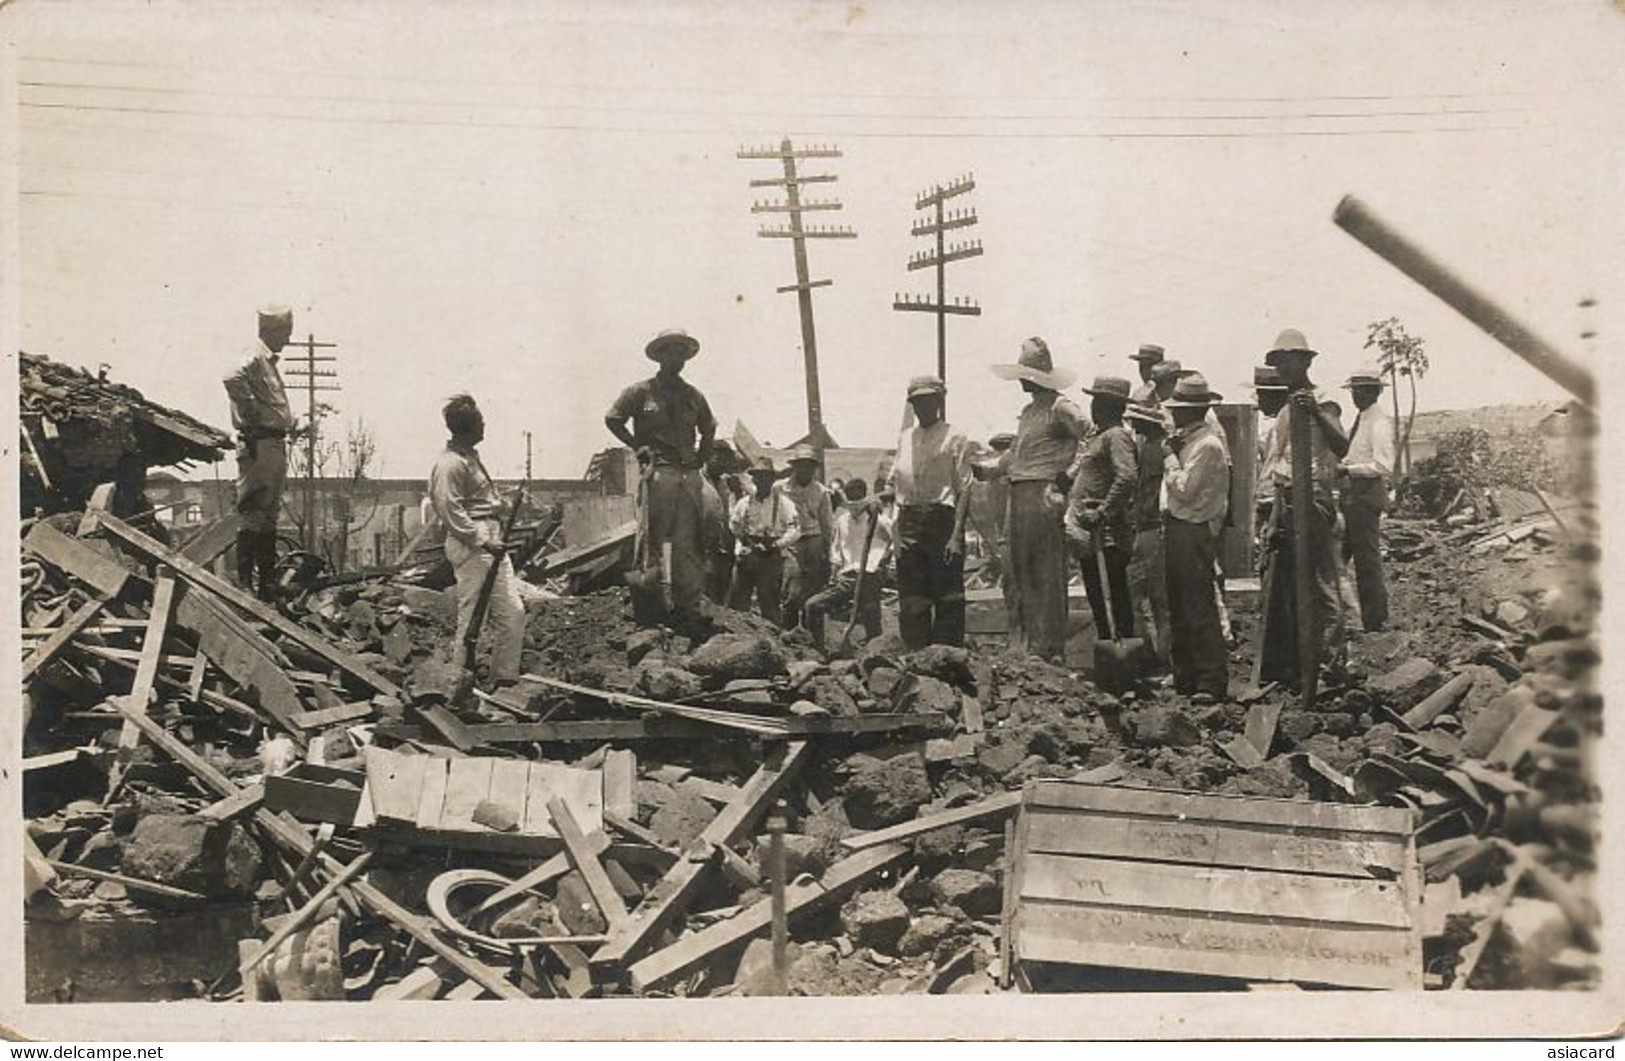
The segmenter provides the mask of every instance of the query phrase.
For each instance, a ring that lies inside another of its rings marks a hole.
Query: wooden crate
[[[1036,781],[1025,788],[1006,883],[1005,918],[1007,970],[1026,960],[1231,977],[1257,981],[1295,981],[1370,988],[1422,988],[1420,884],[1411,810],[1225,796],[1056,781]]]

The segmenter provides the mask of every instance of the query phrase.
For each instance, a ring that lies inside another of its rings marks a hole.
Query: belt
[[[262,439],[285,439],[287,432],[283,430],[252,429],[239,431],[239,437],[246,441],[254,441]]]

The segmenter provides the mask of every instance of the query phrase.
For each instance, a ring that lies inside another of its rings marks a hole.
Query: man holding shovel
[[[1213,589],[1213,573],[1230,487],[1230,474],[1224,445],[1216,438],[1217,430],[1205,418],[1210,406],[1220,400],[1200,374],[1181,377],[1162,406],[1172,415],[1174,429],[1164,443],[1162,491],[1165,565],[1171,625],[1170,651],[1175,691],[1192,697],[1193,704],[1228,700],[1228,673],[1225,644]]]
[[[855,478],[844,484],[845,499],[835,519],[830,561],[836,574],[831,583],[806,602],[806,625],[819,645],[823,645],[826,614],[850,605],[853,610],[850,626],[863,625],[866,640],[878,637],[882,631],[880,602],[881,573],[891,550],[891,520],[882,514],[879,504],[867,497],[867,485],[863,479]]]
[[[1084,444],[1065,516],[1066,532],[1079,561],[1097,632],[1104,637],[1110,631],[1120,638],[1133,638],[1133,608],[1128,586],[1128,564],[1132,541],[1133,503],[1138,482],[1138,462],[1134,438],[1122,421],[1131,390],[1128,379],[1098,376],[1092,387],[1081,388],[1092,397],[1090,415],[1097,432]],[[1107,583],[1102,584],[1098,552],[1103,555]]]
[[[644,553],[638,563],[656,559],[670,591],[672,617],[678,625],[693,626],[699,621],[705,571],[701,545],[703,469],[710,455],[716,431],[715,420],[703,393],[680,377],[684,367],[699,351],[699,342],[678,328],[660,332],[645,348],[645,356],[661,365],[656,375],[625,388],[606,414],[605,425],[617,439],[637,453],[641,470],[639,497]]]

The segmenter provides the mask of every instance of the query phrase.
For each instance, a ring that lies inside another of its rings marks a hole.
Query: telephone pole
[[[911,255],[907,267],[909,271],[934,267],[936,278],[935,301],[928,296],[894,295],[893,310],[935,313],[937,320],[937,374],[946,384],[946,317],[951,314],[979,316],[982,310],[972,299],[956,297],[951,304],[946,295],[946,267],[948,263],[982,255],[983,251],[979,239],[948,245],[944,234],[950,230],[972,226],[979,222],[974,208],[946,211],[944,205],[947,201],[970,192],[975,186],[973,175],[964,175],[945,185],[939,184],[917,196],[916,209],[933,211],[931,218],[916,221],[911,230],[912,235],[933,237],[935,248]]]
[[[528,482],[532,477],[532,433],[529,429],[524,432],[526,458],[525,465],[525,477]]]
[[[307,340],[289,342],[288,347],[299,347],[305,352],[287,358],[291,364],[285,375],[302,381],[307,398],[306,472],[303,497],[304,522],[302,547],[308,552],[315,552],[317,542],[314,522],[316,461],[319,439],[316,395],[320,392],[335,392],[342,389],[336,381],[338,373],[335,369],[317,368],[318,364],[337,362],[338,356],[330,354],[317,354],[317,350],[336,350],[337,343],[317,342],[312,334],[307,333]]]
[[[832,286],[830,279],[810,280],[806,247],[807,239],[856,238],[856,232],[845,226],[806,226],[802,218],[805,212],[840,210],[843,204],[833,199],[802,199],[802,185],[834,182],[837,178],[832,174],[803,175],[797,172],[797,160],[808,158],[838,158],[843,156],[838,148],[825,145],[797,149],[786,136],[776,148],[768,147],[739,150],[735,157],[744,160],[773,160],[782,163],[783,177],[751,180],[750,187],[783,187],[785,196],[783,201],[753,201],[752,213],[784,213],[789,215],[785,227],[762,227],[757,235],[762,238],[790,238],[793,244],[796,284],[775,288],[778,293],[795,292],[798,297],[804,362],[809,433],[822,470],[824,432],[817,365],[817,355],[811,292],[813,288]]]

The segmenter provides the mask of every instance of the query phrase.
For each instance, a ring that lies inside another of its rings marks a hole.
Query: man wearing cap
[[[491,680],[500,684],[518,680],[524,629],[524,606],[519,583],[502,539],[501,502],[499,491],[483,465],[476,448],[486,432],[483,416],[472,396],[464,394],[451,398],[443,408],[443,418],[451,437],[430,471],[427,487],[428,500],[445,535],[444,550],[455,576],[458,607],[458,627],[455,644],[462,645],[492,563],[498,565],[489,602],[487,616],[493,639],[490,667]]]
[[[1153,369],[1165,359],[1165,351],[1162,346],[1154,344],[1141,344],[1136,354],[1130,355],[1130,360],[1136,361],[1140,383],[1131,393],[1131,400],[1142,405],[1153,402],[1156,388],[1153,378]]]
[[[1001,379],[1017,379],[1030,399],[1020,413],[1013,443],[995,464],[978,472],[1009,483],[1007,527],[1009,564],[1006,577],[1012,647],[1058,663],[1063,658],[1067,623],[1067,553],[1063,519],[1080,443],[1092,430],[1078,405],[1059,393],[1074,383],[1075,375],[1054,365],[1047,343],[1035,336],[1022,342],[1017,363],[993,365],[992,372]]]
[[[276,595],[276,535],[287,468],[286,438],[297,428],[277,362],[292,333],[292,310],[286,306],[272,305],[258,311],[258,339],[246,349],[233,370],[222,380],[230,402],[231,421],[238,435],[238,475],[236,504],[239,520],[236,547],[237,580],[245,590],[254,591],[256,574],[258,597],[272,602]]]
[[[1339,403],[1312,383],[1307,372],[1316,353],[1297,329],[1282,330],[1265,361],[1278,370],[1289,396],[1278,414],[1263,467],[1275,489],[1269,540],[1273,567],[1263,663],[1262,680],[1278,680],[1294,688],[1299,683],[1297,641],[1295,549],[1307,546],[1312,560],[1314,615],[1300,620],[1313,623],[1319,634],[1323,661],[1335,669],[1341,665],[1342,642],[1333,536],[1335,519],[1334,486],[1339,461],[1348,453],[1348,443],[1341,428]],[[1313,509],[1309,542],[1297,543],[1292,507],[1292,422],[1302,416],[1310,422]]]
[[[661,332],[645,346],[646,356],[661,366],[654,376],[625,388],[606,414],[605,425],[617,439],[637,452],[642,471],[638,495],[646,517],[648,556],[661,557],[669,543],[672,569],[668,572],[675,620],[688,626],[699,620],[699,603],[704,584],[704,566],[700,538],[703,509],[701,470],[709,459],[717,426],[704,394],[680,377],[686,362],[698,353],[700,343],[678,328]]]
[[[1380,527],[1395,461],[1392,418],[1380,400],[1384,386],[1381,374],[1370,368],[1353,374],[1346,383],[1357,412],[1349,433],[1348,449],[1339,466],[1344,478],[1339,493],[1345,528],[1344,555],[1354,566],[1363,628],[1370,633],[1384,629],[1387,616],[1387,595],[1379,547]]]
[[[1170,653],[1175,690],[1203,703],[1228,699],[1228,676],[1225,639],[1221,630],[1213,587],[1213,573],[1230,490],[1230,473],[1225,450],[1216,437],[1217,431],[1204,417],[1210,406],[1220,400],[1200,374],[1181,377],[1163,405],[1172,416],[1174,429],[1164,443],[1162,495],[1165,563],[1171,628]]]
[[[894,530],[899,597],[899,633],[910,651],[932,644],[962,645],[965,619],[963,537],[970,455],[968,440],[942,419],[946,385],[935,376],[921,376],[909,381],[907,396],[917,424],[902,431],[889,480],[898,504]]]
[[[795,503],[773,488],[779,473],[770,457],[762,456],[749,468],[751,490],[734,504],[729,523],[736,543],[736,558],[728,607],[741,611],[749,610],[753,596],[761,615],[774,624],[781,625],[785,567],[800,536],[800,525]]]
[[[864,628],[866,640],[880,636],[882,631],[880,602],[882,571],[892,549],[892,520],[883,514],[880,504],[870,502],[866,483],[861,477],[846,481],[841,511],[835,516],[829,561],[835,573],[829,584],[812,596],[805,605],[806,625],[818,645],[823,646],[826,615],[849,606],[855,609],[855,624]]]
[[[1064,521],[1081,569],[1097,632],[1114,631],[1117,637],[1133,637],[1134,625],[1127,570],[1132,540],[1133,503],[1138,482],[1138,465],[1135,440],[1122,421],[1131,388],[1127,379],[1099,376],[1092,387],[1082,389],[1092,397],[1090,417],[1097,431],[1083,445]],[[1104,558],[1108,580],[1102,586],[1096,549]]]
[[[796,509],[801,534],[792,551],[794,564],[788,565],[784,598],[784,623],[787,628],[801,625],[803,608],[807,600],[827,584],[829,576],[829,553],[833,530],[833,514],[829,491],[817,478],[818,455],[811,445],[801,444],[793,448],[788,457],[790,476],[775,487]]]
[[[1164,555],[1162,540],[1161,489],[1164,459],[1163,441],[1167,435],[1165,415],[1158,407],[1131,401],[1124,415],[1124,421],[1136,435],[1138,479],[1135,496],[1133,545],[1128,568],[1129,591],[1146,626],[1151,631],[1154,650],[1158,660],[1165,668],[1169,663],[1170,625]]]

